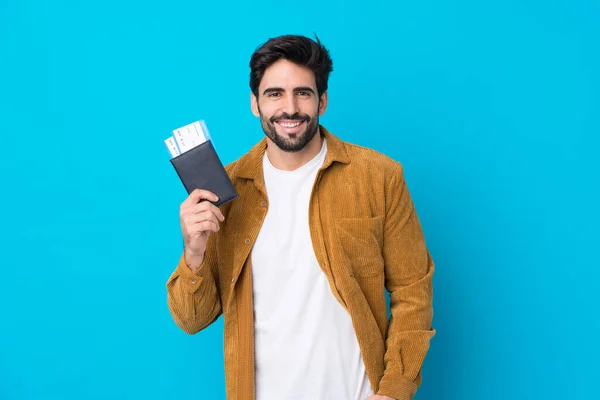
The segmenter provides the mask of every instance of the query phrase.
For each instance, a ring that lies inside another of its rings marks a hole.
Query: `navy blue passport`
[[[207,141],[175,157],[170,160],[185,188],[188,194],[197,189],[207,190],[214,193],[219,197],[218,201],[213,203],[218,206],[223,205],[237,198],[238,194],[224,167],[217,154],[211,141]]]

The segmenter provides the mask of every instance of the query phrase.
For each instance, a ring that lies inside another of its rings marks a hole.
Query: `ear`
[[[250,97],[251,103],[251,108],[252,112],[256,117],[260,117],[260,114],[258,105],[258,101],[255,95],[251,91],[251,99]]]
[[[321,96],[319,102],[319,116],[322,116],[325,112],[327,107],[328,99],[328,92],[324,92]]]

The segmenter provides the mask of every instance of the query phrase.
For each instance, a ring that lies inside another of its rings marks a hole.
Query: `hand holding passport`
[[[164,141],[172,157],[170,161],[176,171],[186,190],[190,194],[196,189],[200,189],[210,191],[218,196],[218,200],[211,202],[217,206],[221,206],[238,197],[238,194],[215,150],[208,130],[204,121],[198,121],[174,130],[172,136]]]

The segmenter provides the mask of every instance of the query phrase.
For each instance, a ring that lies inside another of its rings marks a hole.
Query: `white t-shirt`
[[[325,159],[327,149],[325,141],[320,153],[308,163],[294,171],[277,170],[270,162],[266,153],[263,158],[264,176],[270,207],[251,253],[252,264],[255,329],[255,383],[257,400],[283,399],[290,400],[363,400],[373,394],[371,388],[350,316],[332,294],[328,282],[315,257],[309,230],[309,201],[317,173]]]

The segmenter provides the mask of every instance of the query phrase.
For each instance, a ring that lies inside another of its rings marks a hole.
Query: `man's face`
[[[323,93],[319,99],[314,74],[311,70],[293,63],[282,58],[266,69],[258,89],[258,99],[252,93],[251,100],[251,107],[255,116],[260,117],[262,127],[266,135],[282,150],[288,152],[297,152],[303,149],[315,135],[319,128],[319,116],[324,114],[327,104],[327,93]]]

